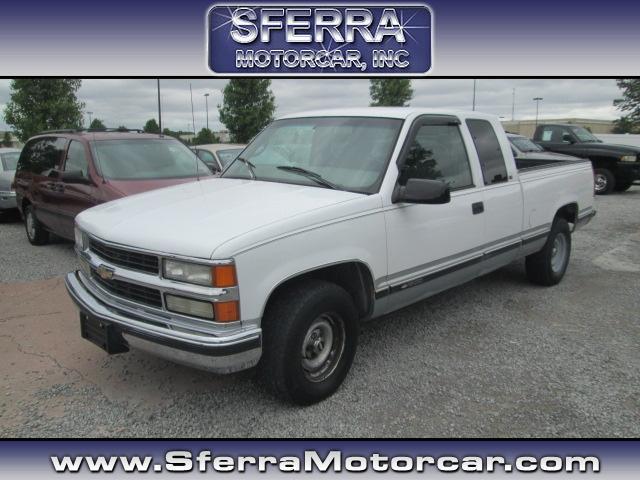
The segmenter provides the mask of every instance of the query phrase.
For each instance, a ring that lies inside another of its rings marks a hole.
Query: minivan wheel
[[[561,218],[556,218],[554,222],[550,233],[544,246],[540,251],[526,257],[526,272],[529,279],[532,283],[545,286],[550,286],[558,284],[562,279],[567,269],[570,257],[571,249],[571,237],[569,225],[565,219]]]
[[[615,189],[616,185],[615,178],[613,174],[610,170],[604,169],[594,169],[594,185],[595,193],[599,195],[605,195],[611,193]]]
[[[262,322],[263,338],[263,351],[258,370],[261,381],[278,396],[299,405],[306,405],[318,402],[334,393],[339,387],[349,371],[356,351],[359,328],[358,316],[351,296],[339,286],[329,282],[310,279],[284,289],[270,303]]]
[[[29,241],[32,245],[45,245],[49,240],[49,233],[41,224],[36,217],[32,205],[27,205],[24,209],[24,220],[27,237]]]

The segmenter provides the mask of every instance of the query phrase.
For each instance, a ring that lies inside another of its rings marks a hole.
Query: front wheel
[[[349,371],[356,351],[359,329],[357,312],[350,296],[344,289],[332,283],[318,280],[307,280],[280,291],[268,307],[262,324],[263,334],[263,352],[258,371],[262,381],[279,396],[300,405],[315,403],[333,394],[341,384]]]
[[[611,193],[616,187],[615,177],[611,171],[607,169],[602,168],[602,169],[599,168],[594,170],[594,185],[595,193],[599,195],[605,195]]]
[[[532,283],[545,286],[550,286],[558,284],[562,279],[568,266],[571,250],[571,236],[569,226],[566,220],[562,218],[557,218],[554,222],[544,247],[539,251],[526,257],[526,272],[529,279]]]

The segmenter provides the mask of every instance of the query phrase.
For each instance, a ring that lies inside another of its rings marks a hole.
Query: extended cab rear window
[[[508,179],[506,165],[499,142],[491,123],[485,120],[475,119],[468,119],[466,123],[471,133],[481,166],[485,185],[489,185],[502,182],[506,182]]]

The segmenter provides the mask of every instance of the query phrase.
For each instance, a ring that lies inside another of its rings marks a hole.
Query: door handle
[[[472,204],[472,212],[474,215],[479,214],[484,212],[484,206],[483,202],[476,202]]]

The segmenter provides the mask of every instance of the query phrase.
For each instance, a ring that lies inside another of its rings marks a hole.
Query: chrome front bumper
[[[164,324],[163,319],[142,309],[134,309],[112,305],[98,298],[88,287],[80,271],[67,274],[65,281],[68,293],[79,308],[81,313],[95,319],[112,324],[121,335],[128,347],[145,351],[172,361],[201,369],[218,373],[229,373],[249,368],[256,365],[261,355],[261,330],[257,328],[246,329],[239,332],[220,335],[215,335],[179,328],[176,324]]]

